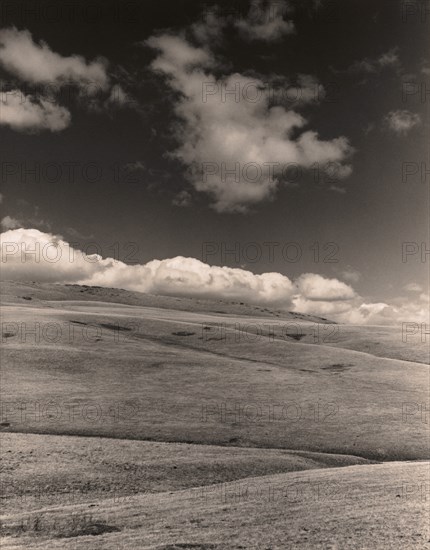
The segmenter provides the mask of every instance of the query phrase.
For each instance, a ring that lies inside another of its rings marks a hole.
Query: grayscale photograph
[[[430,134],[430,0],[0,0],[1,365],[0,372],[0,546],[7,550],[430,550]]]

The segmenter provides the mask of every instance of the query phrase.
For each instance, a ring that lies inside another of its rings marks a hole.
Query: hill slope
[[[419,549],[428,548],[429,532],[427,517],[428,506],[423,489],[428,481],[429,463],[388,463],[390,464],[356,466],[280,474],[249,478],[238,482],[149,495],[136,495],[130,500],[122,501],[107,499],[91,504],[81,504],[45,508],[32,513],[13,514],[2,518],[3,548],[52,549],[78,549],[107,550],[128,549],[157,550],[197,549],[201,550],[248,549],[283,550],[291,548],[318,549]]]
[[[93,301],[22,299],[10,295],[3,309],[3,399],[6,403],[3,413],[3,429],[9,431],[103,436],[136,439],[243,446],[268,447],[350,454],[379,459],[414,459],[428,457],[427,427],[425,413],[428,396],[428,366],[421,363],[381,357],[321,342],[305,343],[316,323],[296,320],[288,325],[289,333],[276,331],[270,318],[208,313]],[[353,334],[349,326],[348,342]]]

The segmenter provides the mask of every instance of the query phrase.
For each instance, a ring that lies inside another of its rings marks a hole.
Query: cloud
[[[277,305],[285,307],[290,305],[295,288],[292,282],[286,277],[278,273],[266,273],[258,276],[246,270],[224,267],[210,266],[196,259],[180,257],[162,260],[153,260],[143,265],[128,265],[111,258],[104,258],[96,255],[86,256],[81,252],[74,249],[60,237],[34,229],[19,228],[7,231],[1,235],[3,279],[49,281],[47,282],[74,283],[124,288],[137,291],[165,295],[203,297],[207,298],[243,300],[255,304]]]
[[[398,135],[405,135],[411,130],[415,127],[421,124],[421,119],[419,115],[411,112],[407,110],[396,110],[388,113],[385,118],[388,128],[394,132]]]
[[[13,130],[31,133],[36,133],[44,130],[48,130],[52,132],[58,132],[63,130],[69,126],[71,118],[70,112],[66,109],[49,100],[41,98],[37,99],[30,95],[24,95],[19,90],[15,90],[0,97],[0,125],[8,126]]]
[[[329,191],[332,191],[339,194],[346,194],[347,192],[346,188],[334,185],[332,185],[329,187]]]
[[[64,100],[75,103],[89,111],[101,113],[114,109],[137,108],[138,104],[124,89],[120,83],[114,81],[119,75],[108,75],[108,61],[101,57],[89,62],[80,55],[63,56],[55,52],[44,42],[36,43],[28,30],[18,30],[14,27],[0,29],[0,66],[23,82],[19,87],[24,89],[5,92],[2,96],[2,123],[18,131],[37,131],[41,129],[61,130],[70,124],[70,114],[68,110],[59,106]],[[13,94],[20,96],[21,100],[9,98]],[[4,116],[8,117],[5,122]]]
[[[212,200],[212,207],[219,212],[248,212],[251,206],[273,198],[282,180],[282,168],[294,165],[296,169],[307,168],[319,163],[321,168],[328,163],[336,163],[338,177],[347,177],[353,169],[345,162],[353,152],[347,138],[342,136],[328,141],[321,140],[315,130],[305,129],[308,121],[295,110],[272,104],[271,90],[262,80],[248,77],[238,73],[216,78],[210,71],[218,66],[213,54],[206,45],[199,47],[192,46],[182,35],[161,34],[148,39],[145,43],[159,52],[151,65],[152,70],[163,75],[172,89],[179,94],[175,100],[174,109],[179,121],[174,127],[175,135],[180,145],[171,155],[188,167],[187,177],[196,191],[208,194]],[[302,84],[305,100],[312,79],[303,76]]]
[[[37,217],[38,211],[38,206],[34,207],[35,216],[25,216],[13,217],[6,215],[0,222],[1,228],[4,230],[14,229],[26,227],[29,227],[51,231],[51,227],[50,223],[44,220]]]
[[[21,227],[21,222],[15,218],[11,217],[7,215],[1,220],[0,224],[2,229],[4,230],[15,229]]]
[[[253,0],[251,4],[249,12],[246,18],[239,19],[235,24],[241,36],[246,39],[251,41],[255,40],[271,42],[280,40],[283,36],[294,33],[295,29],[293,21],[284,19],[284,15],[288,9],[288,3],[283,1],[270,2],[265,6],[264,0]]]
[[[291,9],[287,2],[280,0],[273,2],[265,2],[261,0],[252,0],[246,17],[238,17],[235,8],[229,10],[228,6],[224,8],[215,5],[205,11],[203,20],[193,23],[190,28],[194,36],[199,42],[209,44],[220,43],[223,32],[227,29],[236,30],[243,39],[249,41],[275,42],[290,34],[295,33],[294,21],[284,19],[286,14]]]
[[[361,273],[353,268],[348,266],[347,269],[344,270],[340,273],[343,278],[348,281],[352,283],[357,283],[360,281],[361,277]]]
[[[192,198],[190,193],[189,192],[185,190],[181,190],[174,198],[172,202],[175,206],[183,207],[187,207],[191,205],[192,202]]]
[[[409,292],[422,292],[423,290],[422,286],[416,283],[407,283],[409,284],[405,285],[404,289]]]
[[[104,89],[108,88],[109,80],[106,70],[107,61],[101,57],[89,63],[81,55],[62,56],[52,51],[46,43],[42,41],[38,44],[34,42],[31,33],[27,30],[18,31],[15,27],[0,29],[0,64],[9,72],[24,81],[33,84],[47,82],[60,83],[72,82],[79,86],[84,86],[90,83]]]
[[[349,68],[348,71],[354,73],[377,73],[386,68],[400,69],[401,65],[399,57],[397,52],[399,48],[394,48],[374,58],[368,57],[362,60],[354,62]]]
[[[350,300],[356,297],[355,291],[348,285],[336,279],[328,279],[316,274],[307,273],[300,276],[296,282],[300,294],[304,299],[314,301],[328,301],[332,302]]]
[[[397,304],[368,303],[356,293],[352,287],[336,279],[329,279],[317,274],[308,273],[301,275],[295,282],[280,273],[266,273],[259,275],[243,269],[211,266],[193,258],[178,257],[161,260],[153,260],[143,265],[129,265],[111,258],[104,258],[97,254],[87,255],[71,246],[63,237],[34,229],[14,228],[1,233],[2,279],[64,283],[72,283],[122,288],[141,292],[161,295],[242,301],[252,304],[270,306],[297,312],[322,316],[336,321],[357,324],[387,324],[403,322],[429,322],[428,295],[422,293],[417,300],[399,300]],[[18,221],[8,217],[4,225],[15,226]]]

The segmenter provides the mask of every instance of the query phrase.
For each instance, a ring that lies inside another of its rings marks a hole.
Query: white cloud
[[[175,111],[181,122],[175,125],[175,136],[181,144],[172,155],[189,167],[188,178],[196,190],[207,194],[213,198],[213,208],[219,212],[245,212],[254,205],[273,197],[282,179],[276,171],[292,165],[300,169],[319,163],[321,168],[330,162],[336,164],[338,177],[347,177],[351,172],[351,166],[343,164],[353,151],[346,137],[340,137],[327,141],[320,140],[317,133],[311,129],[304,130],[308,120],[294,110],[271,104],[271,92],[262,80],[236,74],[217,78],[209,72],[210,67],[216,66],[215,58],[207,47],[194,47],[181,36],[163,35],[151,37],[146,43],[159,52],[151,65],[153,70],[165,76],[171,88],[180,94],[175,104]],[[303,75],[303,88],[307,93],[311,80]],[[232,93],[224,94],[229,90],[236,90]],[[303,131],[297,136],[297,130]]]
[[[12,217],[7,215],[0,221],[0,225],[3,230],[15,229],[20,228],[27,227],[36,228],[41,230],[50,231],[51,227],[50,223],[38,217],[38,208],[37,205],[34,209],[34,216],[26,216]]]
[[[406,291],[413,292],[422,292],[423,290],[422,286],[416,283],[409,283],[404,287]]]
[[[278,273],[266,273],[258,276],[246,270],[224,267],[210,266],[196,259],[180,257],[162,260],[153,260],[144,265],[127,265],[119,261],[94,255],[87,257],[81,252],[75,250],[60,237],[33,229],[18,228],[1,234],[2,259],[2,275],[4,279],[29,280],[76,283],[123,288],[143,292],[165,295],[202,297],[218,299],[222,298],[246,301],[250,303],[289,306],[294,292],[294,285],[288,278]],[[35,250],[37,255],[32,254]]]
[[[350,300],[356,297],[356,294],[352,287],[336,279],[327,279],[319,275],[310,273],[307,273],[300,276],[296,282],[300,294],[304,299],[312,301],[328,301],[332,302]]]
[[[220,42],[223,31],[228,28],[237,30],[241,37],[248,41],[276,42],[285,36],[294,33],[295,29],[293,21],[285,18],[286,14],[289,10],[289,4],[282,0],[264,2],[264,0],[251,0],[249,11],[246,16],[238,18],[233,7],[231,14],[223,15],[223,12],[229,11],[227,6],[225,10],[220,6],[212,6],[204,15],[204,19],[191,25],[190,28],[195,38],[202,43],[212,44]]]
[[[394,48],[374,58],[366,58],[362,60],[355,62],[349,69],[350,72],[357,73],[379,73],[382,69],[389,68],[399,69],[401,64],[400,65],[400,60],[397,52],[399,48]]]
[[[8,71],[24,81],[34,84],[46,82],[59,83],[72,82],[80,86],[90,83],[98,86],[102,89],[107,89],[109,79],[106,71],[107,63],[105,59],[99,58],[89,63],[80,55],[62,56],[52,51],[46,43],[42,41],[38,44],[34,42],[31,33],[27,30],[18,31],[15,27],[0,29],[0,64]]]
[[[89,62],[80,55],[63,56],[55,52],[44,42],[36,43],[28,30],[18,30],[14,27],[0,29],[0,66],[25,83],[25,92],[17,90],[2,94],[2,124],[6,124],[16,131],[36,131],[42,129],[49,129],[53,131],[59,131],[70,124],[70,114],[68,110],[57,105],[64,99],[75,100],[79,106],[94,112],[101,113],[113,108],[137,108],[137,102],[129,95],[119,83],[114,83],[108,72],[108,61],[101,57]],[[78,94],[63,93],[67,86],[77,90]],[[21,98],[11,98],[12,93]]]
[[[274,2],[270,2],[265,6],[264,0],[253,0],[251,4],[249,12],[246,18],[242,18],[236,21],[236,26],[242,37],[248,40],[255,40],[271,42],[280,40],[283,36],[294,33],[295,28],[292,20],[285,20],[284,16],[288,8],[287,2],[280,1]]]
[[[357,270],[356,270],[349,266],[347,266],[347,268],[340,273],[343,278],[348,281],[352,283],[357,283],[360,281],[361,277],[361,273]]]
[[[7,215],[7,216],[3,217],[3,218],[0,223],[2,229],[7,230],[11,229],[15,229],[21,227],[21,223],[15,218],[11,217]]]
[[[301,276],[294,282],[279,273],[266,273],[258,275],[245,270],[226,267],[211,266],[193,258],[178,257],[164,260],[153,260],[143,265],[128,265],[111,258],[103,258],[95,254],[87,256],[82,252],[71,247],[62,237],[32,229],[17,228],[1,233],[2,279],[86,284],[108,287],[116,287],[153,294],[242,301],[253,304],[269,306],[322,316],[335,321],[357,324],[386,324],[406,322],[429,322],[428,295],[422,293],[416,301],[404,300],[393,305],[382,303],[367,303],[348,285],[336,279],[328,279],[317,274],[308,273]],[[10,217],[5,225],[15,226],[14,220]]]
[[[391,66],[395,66],[399,64],[399,58],[397,53],[397,49],[395,48],[381,55],[376,61],[377,64],[382,67]]]
[[[49,100],[41,98],[37,99],[30,95],[24,95],[19,90],[15,90],[0,97],[0,125],[8,126],[14,130],[28,132],[38,132],[44,130],[49,130],[53,132],[59,132],[69,126],[71,118],[70,112],[66,109]]]
[[[419,115],[411,112],[407,110],[396,110],[388,113],[385,118],[387,124],[390,129],[399,135],[405,135],[411,130],[415,127],[421,124],[421,119]]]
[[[184,207],[188,207],[192,203],[192,199],[191,195],[188,191],[184,190],[181,190],[174,198],[172,202],[175,206]]]

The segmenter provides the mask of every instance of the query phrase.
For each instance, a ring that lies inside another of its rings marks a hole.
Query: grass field
[[[112,498],[96,499],[91,503],[58,506],[10,515],[3,519],[2,530],[4,534],[2,548],[61,549],[89,548],[114,550],[121,549],[240,549],[255,548],[269,550],[292,548],[361,548],[402,548],[411,549],[428,547],[429,536],[425,496],[421,488],[428,482],[428,463],[385,463],[387,464],[321,469],[248,478],[230,483],[152,494],[139,494],[129,498],[117,499]]]
[[[420,548],[429,539],[422,526],[422,515],[429,502],[417,497],[428,471],[428,428],[429,350],[418,334],[404,342],[401,326],[368,327],[337,325],[330,320],[238,303],[149,296],[117,289],[31,283],[2,283],[2,418],[3,547],[26,548],[331,548]],[[242,480],[285,486],[306,478],[299,476],[312,476],[316,483],[339,481],[344,501],[309,498],[288,504],[285,516],[284,500],[257,504],[254,496],[235,502],[216,502],[213,490],[204,491],[204,504],[194,495],[204,487],[227,489]],[[407,489],[397,497],[397,486],[405,482]],[[114,526],[111,534],[95,524]]]

